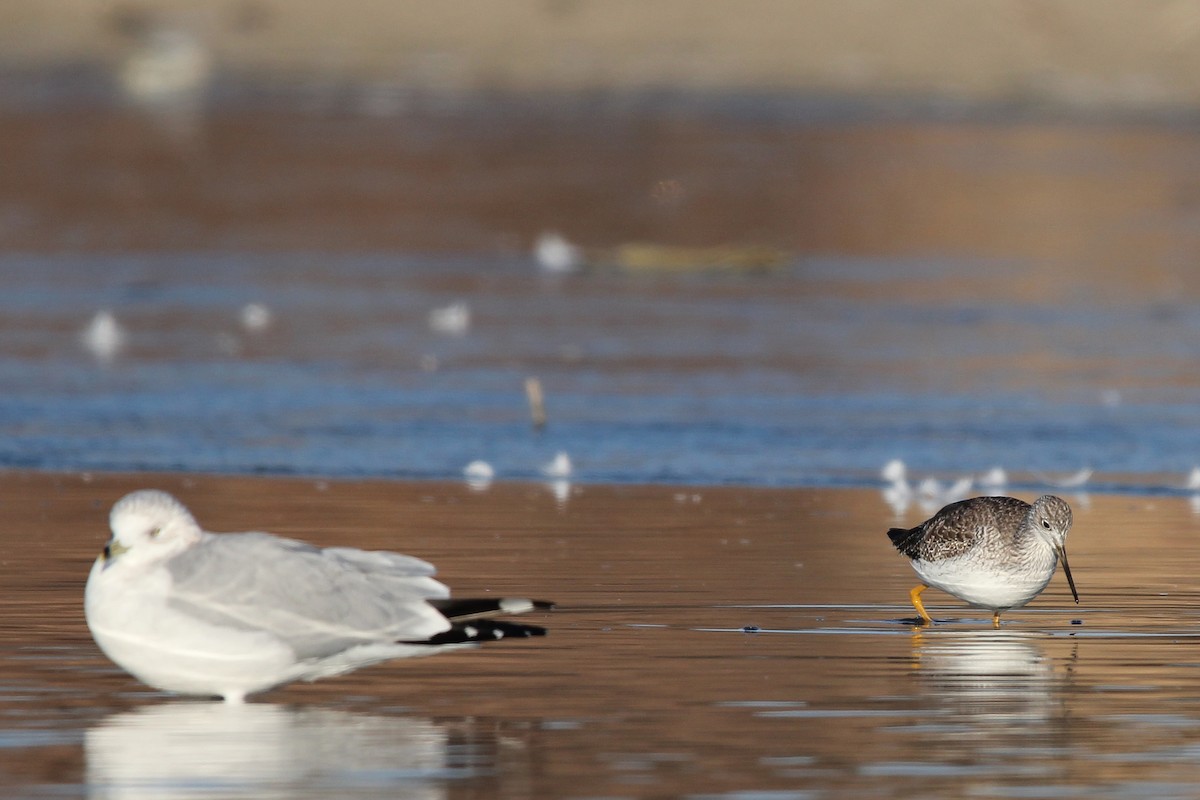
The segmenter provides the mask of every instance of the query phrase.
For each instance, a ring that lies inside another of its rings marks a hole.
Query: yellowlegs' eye
[[[1044,529],[1048,530],[1052,527],[1051,526],[1048,520],[1042,520],[1042,525]]]

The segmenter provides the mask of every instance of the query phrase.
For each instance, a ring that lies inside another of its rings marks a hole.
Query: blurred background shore
[[[515,0],[500,4],[471,0],[436,3],[347,0],[335,3],[282,0],[53,0],[9,0],[0,9],[0,62],[6,70],[75,70],[104,65],[120,72],[154,46],[191,41],[192,69],[202,65],[220,77],[328,85],[344,81],[445,94],[497,91],[621,91],[654,89],[740,92],[774,90],[876,99],[904,95],[936,101],[1126,110],[1194,108],[1200,101],[1200,9],[1183,0],[1046,0],[962,3],[946,0],[892,3],[881,0],[751,0],[747,2],[689,2],[685,0]]]
[[[0,8],[0,136],[10,169],[0,188],[0,242],[10,249],[195,249],[528,252],[540,233],[552,229],[585,246],[611,248],[630,243],[773,248],[786,254],[1033,259],[1067,270],[1053,288],[1079,283],[1082,268],[1116,293],[1127,292],[1129,275],[1168,295],[1192,283],[1200,206],[1195,128],[1200,112],[1200,12],[1184,2],[774,2],[603,2],[544,0],[507,3],[290,3],[279,0],[52,2],[13,1]]]
[[[294,3],[281,0],[12,2],[0,6],[0,287],[1,370],[15,390],[0,402],[0,465],[20,468],[214,471],[456,477],[474,459],[500,466],[500,477],[537,477],[564,451],[584,480],[833,484],[871,484],[894,457],[944,477],[1004,468],[1014,475],[1108,473],[1110,487],[1134,484],[1187,492],[1200,455],[1197,365],[1200,351],[1200,11],[1186,2],[602,2]],[[533,432],[522,386],[540,376],[551,424]]]

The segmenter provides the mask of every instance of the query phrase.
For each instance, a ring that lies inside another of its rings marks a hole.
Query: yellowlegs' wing
[[[913,560],[936,561],[957,557],[971,550],[982,538],[1014,535],[1020,528],[1030,508],[1028,503],[1012,497],[977,497],[947,505],[927,521],[911,529],[890,529],[888,534],[894,546],[903,554]]]

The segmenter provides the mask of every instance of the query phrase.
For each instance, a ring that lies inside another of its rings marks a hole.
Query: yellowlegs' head
[[[119,557],[132,562],[154,561],[184,550],[201,536],[200,528],[186,507],[168,493],[156,490],[140,490],[127,495],[117,502],[110,513],[111,538],[104,549],[103,558],[107,565]]]
[[[1065,539],[1071,528],[1073,519],[1070,506],[1061,498],[1051,495],[1043,495],[1036,500],[1029,513],[1029,522],[1035,535],[1052,548],[1062,563],[1074,599],[1077,604],[1079,599],[1070,570],[1065,549]]]

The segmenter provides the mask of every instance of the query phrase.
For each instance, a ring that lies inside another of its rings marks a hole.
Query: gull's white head
[[[103,557],[107,563],[121,557],[137,561],[154,560],[181,552],[201,537],[201,530],[188,509],[170,494],[157,490],[139,490],[125,496],[114,505],[110,514],[112,537],[105,548]]]

